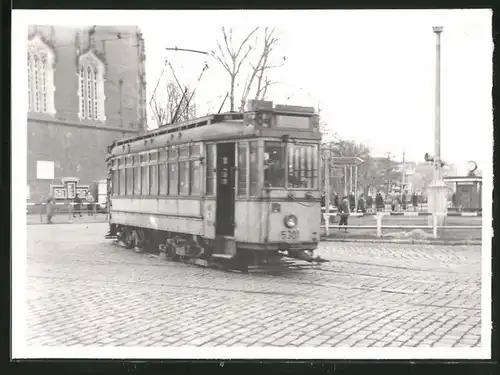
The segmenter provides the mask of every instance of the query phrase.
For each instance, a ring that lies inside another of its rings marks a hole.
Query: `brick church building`
[[[147,129],[146,98],[145,56],[144,40],[138,27],[127,27],[99,26],[75,28],[44,26],[31,26],[28,33],[27,71],[28,75],[27,155],[27,202],[38,202],[52,194],[57,200],[70,199],[77,193],[85,193],[95,181],[105,179],[107,175],[106,164],[107,146],[117,139],[143,132]]]

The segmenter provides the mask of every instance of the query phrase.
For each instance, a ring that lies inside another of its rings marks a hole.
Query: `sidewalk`
[[[382,237],[378,238],[373,230],[351,229],[346,233],[344,229],[339,230],[338,227],[330,229],[330,233],[328,237],[324,234],[324,229],[321,233],[321,241],[336,242],[392,243],[401,244],[416,244],[455,245],[482,245],[482,230],[447,230],[443,229],[438,231],[438,238],[434,239],[431,230],[419,230],[415,231],[391,230],[389,233],[387,230],[382,233]]]
[[[107,218],[106,214],[99,213],[92,216],[90,216],[87,214],[82,214],[82,217],[77,216],[76,218],[72,217],[70,218],[69,214],[63,214],[55,215],[52,219],[52,223],[55,224],[92,223],[102,223],[107,222]],[[40,214],[27,214],[26,225],[37,225],[46,224],[47,219],[46,215],[43,215],[42,220]]]

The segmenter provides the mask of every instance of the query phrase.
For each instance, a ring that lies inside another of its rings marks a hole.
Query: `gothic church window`
[[[94,53],[90,51],[79,57],[79,69],[78,73],[79,79],[79,87],[78,91],[79,101],[79,117],[82,119],[97,121],[105,121],[105,112],[104,105],[105,101],[104,90],[104,65]]]
[[[37,35],[28,41],[27,67],[28,85],[28,111],[42,113],[55,114],[54,95],[55,90],[54,79],[54,53],[50,47],[44,43],[40,36]]]

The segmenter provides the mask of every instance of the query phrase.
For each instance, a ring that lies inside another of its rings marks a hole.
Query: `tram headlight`
[[[286,215],[284,222],[285,226],[289,228],[293,228],[297,226],[298,222],[298,220],[296,216],[294,215],[288,215],[287,217]]]

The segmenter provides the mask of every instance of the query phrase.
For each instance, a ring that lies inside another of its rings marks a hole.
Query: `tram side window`
[[[140,195],[141,191],[141,168],[139,164],[140,163],[138,154],[137,156],[134,156],[134,168],[133,166],[134,174],[134,189],[133,194],[136,195]]]
[[[183,162],[179,162],[179,195],[184,196],[188,196],[189,194],[189,162],[187,161],[181,161]]]
[[[127,162],[125,171],[126,183],[126,190],[123,195],[133,195],[133,185],[134,187],[133,180],[133,174],[134,174],[132,166],[133,158],[134,157],[131,156],[127,157]]]
[[[238,146],[238,196],[246,196],[248,187],[247,180],[247,175],[248,171],[247,168],[248,152],[248,148],[247,143],[239,143]]]
[[[200,165],[200,161],[198,160],[194,160],[190,162],[190,171],[191,177],[190,175],[191,187],[191,195],[195,196],[199,196],[200,192],[200,171],[201,173]]]
[[[149,178],[150,194],[155,196],[158,195],[158,180],[157,167],[158,169],[157,160],[157,152],[154,152],[150,154],[150,160],[152,164],[149,167]]]
[[[215,145],[207,145],[206,162],[206,195],[211,196],[215,195],[214,182],[215,184],[215,170],[216,166],[215,161]]]
[[[259,196],[259,179],[258,150],[258,146],[257,141],[251,141],[249,145],[249,175],[250,188],[249,191],[250,196]]]
[[[141,195],[148,195],[149,193],[149,182],[148,169],[149,169],[147,165],[144,165],[145,162],[147,162],[147,154],[143,154],[145,155],[141,155]]]
[[[159,194],[162,195],[167,195],[168,193],[168,164],[166,164],[166,150],[160,150],[158,169],[159,169]]]
[[[177,162],[173,162],[168,164],[169,168],[169,195],[177,195],[178,193],[178,164]]]
[[[119,159],[115,159],[113,162],[113,166],[112,175],[113,176],[112,183],[112,187],[113,195],[118,195],[120,194],[119,187],[119,175],[120,171],[117,169],[119,168],[121,163]]]
[[[266,141],[264,144],[264,187],[285,187],[285,172],[286,168],[284,150],[284,145],[282,142],[270,141]]]
[[[122,168],[121,169],[114,171],[117,172],[117,176],[119,173],[119,181],[117,181],[116,189],[116,193],[120,195],[125,195],[126,193],[126,184],[125,175],[126,171],[125,166],[125,158],[122,158],[119,162],[119,168]]]
[[[190,154],[191,152],[191,157],[201,156],[200,155],[200,144],[192,144],[190,148],[191,148]]]
[[[318,157],[319,151],[318,145],[314,145],[310,147],[311,161],[311,168],[312,174],[311,172],[312,181],[310,187],[313,188],[318,188],[319,186],[319,161]]]

